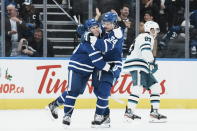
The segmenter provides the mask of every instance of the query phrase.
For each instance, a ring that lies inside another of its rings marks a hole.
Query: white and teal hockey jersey
[[[154,61],[154,59],[152,51],[154,43],[154,38],[148,33],[141,33],[143,34],[139,34],[136,39],[134,44],[134,48],[131,52],[127,57],[123,67],[125,73],[132,71],[137,70],[143,71],[147,73],[149,72],[149,64],[147,63],[150,63]]]

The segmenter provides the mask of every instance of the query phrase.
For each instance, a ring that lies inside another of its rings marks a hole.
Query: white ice
[[[72,118],[72,122],[69,128],[65,129],[62,126],[62,122],[63,110],[59,110],[59,119],[55,121],[51,121],[47,113],[44,109],[42,110],[0,110],[0,131],[66,131],[64,130],[73,131],[101,131],[99,130],[106,131],[197,131],[197,110],[193,109],[166,109],[160,109],[160,113],[167,115],[168,119],[168,123],[149,123],[149,109],[137,109],[135,113],[142,117],[142,120],[132,123],[125,123],[123,117],[124,113],[124,109],[111,109],[111,128],[103,129],[95,129],[91,128],[91,124],[90,124],[93,119],[94,114],[94,110],[90,109],[76,109],[73,114]]]

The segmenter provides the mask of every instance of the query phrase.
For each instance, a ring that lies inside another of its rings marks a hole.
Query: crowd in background
[[[6,56],[42,56],[43,49],[42,36],[42,24],[40,16],[39,11],[37,11],[33,4],[42,4],[43,1],[31,0],[5,0],[6,14],[5,21],[5,39],[6,37],[5,50]],[[139,28],[140,32],[143,32],[143,26],[144,22],[151,20],[157,22],[160,26],[160,34],[164,35],[174,26],[180,26],[184,20],[185,12],[185,0],[140,0],[140,24]],[[108,11],[112,11],[117,12],[119,16],[119,20],[118,24],[124,28],[124,39],[125,37],[124,50],[125,56],[127,53],[130,46],[133,42],[135,38],[135,20],[136,0],[93,0],[93,15],[96,16],[100,13],[102,14]],[[88,4],[89,0],[70,0],[71,5],[72,9],[68,11],[71,15],[71,16],[76,15],[76,16],[80,15],[81,20],[82,24],[88,17]],[[197,10],[197,0],[190,0],[190,12]],[[29,44],[27,45],[32,48],[19,48],[13,52],[13,47],[15,47],[15,44],[21,45],[21,43]],[[49,46],[48,56],[53,56],[52,48]],[[67,0],[61,0],[62,4],[67,3]],[[36,37],[38,33],[39,31],[39,38]],[[49,2],[54,3],[50,0]]]
[[[5,56],[7,57],[12,56],[17,57],[15,56],[32,57],[42,57],[43,55],[43,39],[42,24],[39,13],[33,5],[31,0],[5,0],[5,29]],[[49,47],[48,56],[53,57],[53,55],[51,47]]]

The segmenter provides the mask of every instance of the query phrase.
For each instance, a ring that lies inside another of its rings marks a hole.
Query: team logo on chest
[[[118,40],[113,36],[107,39],[105,39],[105,41],[111,43],[116,44]]]

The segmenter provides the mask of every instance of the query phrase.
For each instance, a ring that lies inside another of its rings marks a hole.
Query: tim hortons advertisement
[[[53,98],[58,96],[64,91],[65,91],[68,85],[68,81],[67,76],[68,72],[67,70],[68,60],[39,60],[11,59],[6,60],[2,59],[0,66],[0,99],[21,99],[25,98],[29,99],[46,98]],[[155,75],[158,80],[160,84],[161,94],[163,98],[175,98],[186,99],[190,98],[193,99],[197,98],[196,91],[197,91],[196,84],[196,80],[193,74],[197,74],[197,61],[158,61],[159,69]],[[120,77],[111,89],[111,93],[113,97],[122,98],[126,98],[132,91],[132,82],[131,75],[122,73]],[[87,87],[83,95],[79,96],[82,98],[95,98],[91,84],[91,77],[87,84]],[[143,97],[147,97],[150,92],[146,90],[143,90]]]

